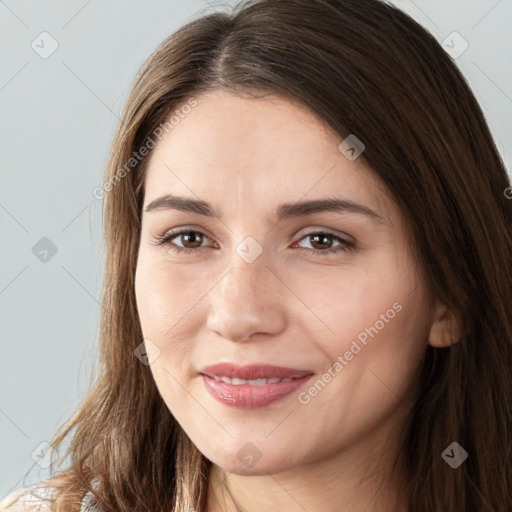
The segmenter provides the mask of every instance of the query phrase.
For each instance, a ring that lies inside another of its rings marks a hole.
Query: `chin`
[[[273,453],[272,456],[259,451],[249,442],[244,445],[233,455],[233,453],[216,453],[214,458],[207,457],[214,464],[226,472],[242,476],[261,476],[280,473],[293,468],[298,465],[298,461],[293,461],[289,459],[289,454],[285,453]]]
[[[217,464],[223,471],[241,476],[265,476],[269,474],[276,474],[287,470],[293,468],[293,465],[284,465],[275,463],[269,464],[264,464],[260,461],[251,468],[245,466],[239,462],[236,464],[229,464],[223,465]]]

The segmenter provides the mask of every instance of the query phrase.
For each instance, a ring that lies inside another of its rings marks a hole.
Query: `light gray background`
[[[205,0],[126,1],[122,0],[56,1],[0,0],[0,142],[2,150],[0,200],[1,255],[0,266],[1,375],[0,410],[1,447],[0,464],[0,493],[2,497],[21,485],[29,485],[49,476],[32,457],[35,448],[52,437],[86,393],[94,367],[100,308],[98,300],[103,269],[101,202],[93,197],[92,190],[101,183],[109,146],[132,80],[140,65],[164,38],[199,12],[212,10]],[[512,152],[512,34],[512,2],[508,0],[397,0],[391,2],[407,12],[442,41],[455,30],[469,43],[469,49],[456,59],[482,106],[509,171]],[[59,43],[56,51],[44,60],[30,45],[45,30]],[[44,263],[33,254],[32,247],[45,236],[57,247],[57,253]],[[211,6],[222,4],[209,0]]]

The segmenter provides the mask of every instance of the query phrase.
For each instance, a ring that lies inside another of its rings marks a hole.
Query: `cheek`
[[[322,343],[325,354],[325,370],[340,376],[336,378],[331,390],[350,389],[362,404],[368,400],[367,392],[384,399],[391,388],[398,396],[405,392],[416,372],[426,347],[426,340],[429,330],[426,298],[414,272],[407,265],[397,266],[393,259],[385,270],[381,267],[374,271],[370,267],[354,269],[349,272],[341,272],[336,281],[318,281],[318,286],[303,290],[307,295],[309,303],[328,328],[324,336],[315,338]],[[339,364],[334,367],[337,360]]]
[[[299,276],[289,276],[288,281],[296,294],[308,308],[302,306],[302,310],[305,314],[303,319],[298,318],[298,323],[304,323],[304,317],[310,318],[317,327],[316,340],[321,341],[333,362],[341,354],[350,349],[353,340],[359,339],[364,343],[365,339],[371,339],[371,333],[377,334],[373,328],[377,322],[377,332],[390,332],[390,324],[395,323],[401,314],[396,310],[401,309],[405,296],[409,290],[408,284],[396,275],[396,270],[389,265],[387,272],[369,266],[345,267],[323,269],[323,273],[311,274],[305,279],[303,273]],[[309,327],[310,332],[313,333],[313,328]]]
[[[162,341],[167,338],[175,336],[175,330],[182,328],[182,321],[190,308],[190,302],[194,301],[195,296],[193,286],[179,271],[179,267],[175,269],[171,269],[168,264],[154,263],[149,263],[142,257],[138,265],[135,280],[135,291],[138,311],[142,329],[145,337],[154,337]]]
[[[143,335],[146,342],[146,348],[149,354],[151,346],[157,357],[153,358],[149,367],[156,385],[160,394],[170,411],[177,412],[183,409],[183,405],[187,399],[187,394],[183,388],[183,371],[188,368],[190,352],[193,348],[191,331],[193,327],[187,315],[191,308],[188,303],[190,290],[178,272],[170,270],[168,265],[145,261],[143,255],[139,260],[135,277],[135,291],[137,308]]]
[[[420,288],[411,293],[414,288],[410,283],[397,280],[395,288],[388,288],[388,293],[383,293],[383,288],[378,288],[382,295],[374,290],[368,297],[367,305],[359,310],[355,309],[352,315],[343,315],[350,330],[338,345],[337,355],[342,355],[345,361],[342,373],[345,380],[337,381],[343,388],[351,390],[352,398],[357,403],[365,403],[373,410],[382,411],[396,403],[411,390],[411,383],[417,373],[426,348],[429,328],[426,304]]]

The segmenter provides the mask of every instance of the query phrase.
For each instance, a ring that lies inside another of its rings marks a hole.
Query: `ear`
[[[460,341],[461,331],[461,326],[458,319],[455,316],[444,304],[437,302],[434,309],[434,316],[430,331],[428,338],[428,341],[431,346],[438,348],[448,347]]]

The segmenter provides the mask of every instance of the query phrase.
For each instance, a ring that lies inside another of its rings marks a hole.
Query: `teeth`
[[[273,384],[283,382],[288,382],[294,379],[292,378],[287,378],[279,379],[281,378],[260,379],[256,379],[248,380],[237,378],[230,378],[223,376],[212,376],[215,380],[224,382],[229,384],[236,385],[243,385],[248,384],[250,385],[261,386],[269,384]]]

